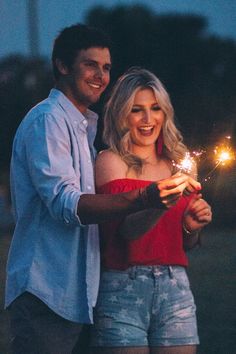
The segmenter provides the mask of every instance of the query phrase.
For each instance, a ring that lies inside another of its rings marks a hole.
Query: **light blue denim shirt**
[[[97,225],[82,225],[77,215],[77,206],[81,194],[94,193],[94,180],[93,163],[95,156],[95,151],[93,145],[97,127],[97,115],[88,109],[86,116],[82,115],[66,96],[56,89],[52,89],[48,98],[37,105],[28,113],[18,128],[14,141],[11,164],[11,186],[13,207],[16,225],[10,249],[7,267],[6,298],[6,307],[18,296],[26,290],[37,296],[55,312],[66,319],[81,323],[92,323],[92,309],[96,302],[99,281],[100,261]]]

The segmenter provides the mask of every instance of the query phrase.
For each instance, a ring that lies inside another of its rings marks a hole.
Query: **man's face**
[[[91,105],[97,102],[109,83],[110,79],[111,60],[110,53],[108,48],[92,47],[86,50],[81,50],[78,54],[71,68],[67,70],[67,75],[64,76],[66,84],[66,90],[65,92],[68,97],[82,113]]]

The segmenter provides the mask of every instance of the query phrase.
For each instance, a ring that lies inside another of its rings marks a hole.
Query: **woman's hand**
[[[179,198],[184,194],[188,194],[201,190],[201,184],[188,175],[178,172],[177,173],[166,179],[160,180],[156,182],[157,188],[159,192],[159,196],[161,201],[165,206],[167,208],[171,207],[171,206],[175,205]]]
[[[201,194],[197,194],[190,200],[189,205],[188,205],[184,214],[183,223],[184,229],[188,230],[189,233],[193,233],[201,230],[202,226],[203,227],[212,221],[212,214],[210,205],[203,199]]]

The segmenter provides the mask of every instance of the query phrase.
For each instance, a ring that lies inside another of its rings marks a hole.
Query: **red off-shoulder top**
[[[126,240],[117,234],[118,229],[122,219],[113,220],[112,222],[107,222],[100,225],[101,252],[102,262],[102,266],[108,269],[124,270],[133,265],[175,265],[188,266],[188,260],[183,248],[182,220],[184,211],[189,201],[189,197],[182,196],[179,200],[176,205],[167,210],[160,218],[155,226],[139,238],[135,240]],[[96,190],[101,194],[115,194],[129,191],[146,186],[153,182],[126,178],[113,180],[103,185]]]

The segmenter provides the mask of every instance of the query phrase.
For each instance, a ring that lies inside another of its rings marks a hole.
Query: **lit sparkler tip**
[[[234,159],[235,161],[235,154],[229,142],[226,142],[219,145],[216,145],[213,151],[215,155],[215,165],[211,171],[204,177],[203,181],[206,182],[210,180],[213,173],[219,166],[224,166],[230,164]],[[224,138],[229,140],[232,138],[229,136],[227,136]]]
[[[224,166],[225,165],[233,160],[234,160],[235,157],[233,152],[229,146],[221,145],[223,146],[218,147],[217,145],[216,148],[214,150],[217,165],[221,165],[220,164]]]
[[[230,155],[228,151],[224,151],[220,152],[220,153],[218,158],[221,163],[225,163],[226,161],[231,160],[231,159]]]
[[[195,164],[194,158],[191,156],[190,152],[186,152],[184,158],[182,159],[177,163],[174,161],[172,161],[173,166],[177,167],[181,172],[186,172],[184,173],[190,174],[192,171]]]

